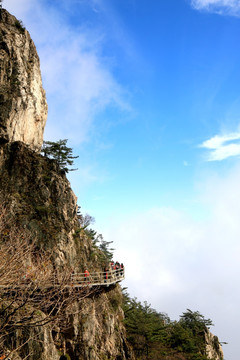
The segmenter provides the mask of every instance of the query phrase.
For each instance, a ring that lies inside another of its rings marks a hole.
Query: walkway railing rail
[[[81,287],[90,286],[88,287],[95,286],[108,286],[119,282],[125,279],[125,271],[123,267],[119,269],[109,270],[101,272],[90,272],[89,274],[83,273],[72,273],[69,278],[63,280],[65,281],[58,281],[61,280],[54,276],[44,283],[46,288],[63,286],[64,287]],[[5,280],[3,283],[0,283],[0,288],[7,288],[11,289],[15,287],[24,287],[31,283],[37,285],[38,281],[32,276],[23,279],[19,279],[18,283]],[[41,281],[40,286],[41,288]]]
[[[122,281],[125,277],[125,273],[124,268],[122,269],[109,270],[107,271],[90,273],[88,277],[85,273],[75,273],[71,275],[71,282],[72,286],[76,287],[87,286],[91,285],[98,286],[96,285],[106,286]]]

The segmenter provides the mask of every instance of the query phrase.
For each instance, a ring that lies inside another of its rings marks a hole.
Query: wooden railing
[[[69,285],[75,287],[90,286],[108,286],[112,284],[117,283],[125,279],[125,270],[123,269],[117,269],[115,270],[110,270],[102,272],[98,272],[90,273],[88,277],[85,273],[75,273],[71,275],[71,281],[70,279],[71,285]]]
[[[89,287],[94,286],[108,286],[117,283],[125,279],[125,272],[124,268],[120,268],[120,269],[104,271],[102,272],[90,272],[89,274],[83,273],[72,273],[68,279],[68,275],[64,280],[59,281],[58,277],[50,277],[48,281],[44,283],[44,288],[58,287],[60,286],[64,288],[71,287],[79,288],[89,286]],[[8,281],[6,280],[2,283],[0,283],[0,288],[10,288],[8,289],[17,288],[21,288],[25,287],[30,284],[36,284],[38,287],[38,281],[32,276],[22,279],[17,280],[19,281]],[[40,281],[39,287],[43,286]]]

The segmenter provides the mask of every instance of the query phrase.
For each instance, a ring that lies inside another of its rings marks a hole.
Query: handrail
[[[123,268],[119,268],[121,269],[107,270],[108,271],[90,273],[89,276],[87,274],[83,273],[75,273],[71,274],[71,282],[72,286],[77,287],[79,287],[89,285],[93,286],[98,285],[104,286],[116,283],[121,281],[125,279],[125,269]]]
[[[104,286],[108,286],[119,282],[125,279],[125,268],[120,268],[118,269],[111,269],[106,271],[98,272],[94,272],[86,274],[87,273],[71,273],[69,280],[65,282],[64,287],[74,287],[78,288],[81,287]],[[47,288],[52,287],[58,287],[64,285],[58,281],[57,277],[54,276],[51,281],[47,284],[45,284]],[[34,279],[28,278],[28,279],[21,281],[17,284],[14,285],[17,287],[23,287],[32,282],[34,283]],[[5,284],[7,283],[1,284],[0,282],[0,288],[10,288],[14,287],[13,284]]]

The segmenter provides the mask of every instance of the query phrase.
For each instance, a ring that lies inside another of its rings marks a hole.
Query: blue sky
[[[79,170],[68,175],[83,211],[96,218],[95,228],[109,241],[113,240],[116,260],[125,262],[128,275],[123,286],[128,286],[130,295],[149,302],[159,311],[167,312],[171,318],[177,318],[187,308],[200,311],[215,324],[213,331],[223,341],[227,341],[224,351],[226,360],[239,360],[238,335],[240,291],[237,284],[240,273],[239,255],[240,171],[239,159],[240,151],[240,4],[238,0],[50,0],[4,0],[3,6],[24,22],[34,41],[40,56],[44,87],[47,94],[49,113],[44,140],[68,139],[78,157],[76,164]],[[154,275],[148,276],[149,268]]]

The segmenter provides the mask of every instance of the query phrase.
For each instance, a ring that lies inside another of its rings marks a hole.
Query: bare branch
[[[52,261],[54,249],[50,252],[38,248],[32,239],[30,234],[24,229],[21,230],[7,221],[7,210],[0,204],[0,255],[1,259],[0,268],[0,353],[10,353],[22,350],[32,338],[32,334],[31,329],[45,326],[49,326],[55,329],[58,327],[63,331],[69,327],[68,321],[66,315],[66,311],[75,301],[88,296],[96,290],[89,287],[84,287],[80,289],[71,287],[70,284],[72,269],[66,265],[63,272],[54,268]],[[22,339],[18,339],[18,331],[23,331],[25,335]],[[29,356],[27,352],[23,356]]]

